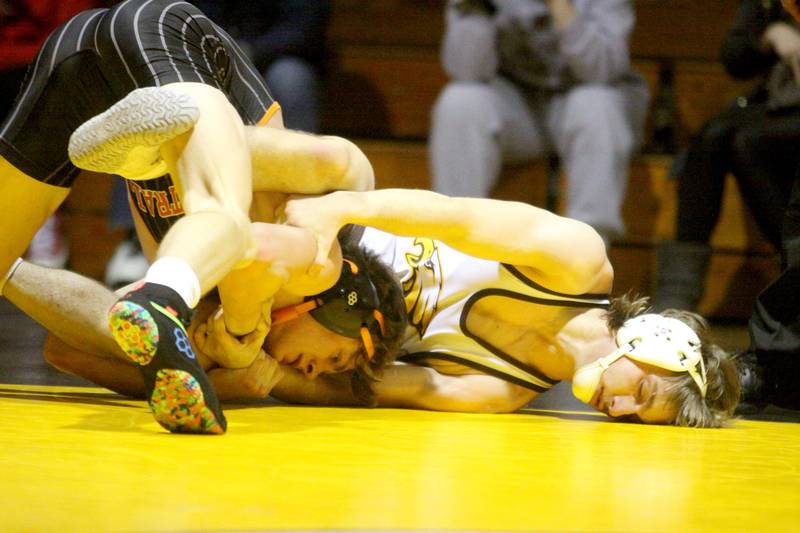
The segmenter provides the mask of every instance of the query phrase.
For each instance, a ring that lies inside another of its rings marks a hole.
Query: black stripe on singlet
[[[516,278],[528,286],[538,291],[565,299],[566,302],[572,299],[593,299],[598,300],[597,307],[608,307],[608,301],[609,295],[601,293],[586,293],[578,295],[571,295],[554,291],[547,288],[531,280],[523,274],[513,265],[502,263],[502,266],[512,274]]]
[[[416,353],[401,356],[396,359],[402,362],[426,366],[424,361],[432,359],[447,361],[462,365],[503,380],[539,393],[547,392],[549,388],[536,385],[527,381],[523,380],[490,367],[482,365],[474,361],[463,359],[453,354],[438,352],[414,352]],[[553,384],[557,383],[548,378],[547,381]]]
[[[581,308],[608,308],[608,298],[606,294],[589,293],[582,295],[569,295],[550,290],[532,281],[526,277],[514,267],[506,264],[501,265],[506,268],[521,281],[527,285],[546,294],[555,296],[562,299],[550,299],[520,294],[509,290],[496,288],[480,290],[473,294],[464,305],[460,318],[460,327],[465,336],[477,343],[482,347],[509,364],[541,380],[554,385],[559,382],[542,373],[539,369],[521,362],[480,337],[469,330],[466,320],[470,310],[480,299],[490,296],[501,296],[520,301],[542,305]],[[450,359],[470,367],[470,362],[459,358],[457,354],[452,354]],[[596,302],[576,302],[572,298],[593,299],[600,300]],[[517,382],[512,377],[503,375],[506,380]]]

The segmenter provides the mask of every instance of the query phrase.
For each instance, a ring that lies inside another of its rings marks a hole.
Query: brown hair
[[[394,361],[398,354],[405,330],[408,322],[404,297],[400,282],[391,267],[382,262],[376,253],[351,242],[341,242],[343,255],[357,264],[360,271],[367,275],[376,289],[379,303],[379,310],[384,318],[384,335],[372,333],[375,352],[372,358],[368,360],[364,351],[356,360],[356,364],[351,380],[351,388],[356,399],[361,403],[368,406],[376,406],[376,400],[371,384],[380,379],[383,369]]]
[[[707,388],[705,399],[691,377],[685,371],[666,378],[668,402],[677,408],[678,413],[673,423],[680,426],[712,428],[721,427],[731,417],[740,398],[740,384],[734,360],[729,354],[708,339],[708,323],[699,314],[677,309],[666,309],[661,315],[682,321],[694,330],[701,342],[701,354],[706,370]],[[612,298],[607,314],[607,323],[613,334],[629,319],[650,311],[648,298],[635,296],[630,293],[617,298]]]

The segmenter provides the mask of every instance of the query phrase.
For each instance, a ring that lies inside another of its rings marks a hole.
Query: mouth
[[[590,401],[590,405],[592,405],[596,409],[604,412],[601,407],[603,388],[602,384],[598,386],[593,396]]]

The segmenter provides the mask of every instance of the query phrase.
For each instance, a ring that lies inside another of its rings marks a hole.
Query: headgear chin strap
[[[331,331],[350,338],[359,338],[363,341],[368,361],[372,358],[375,352],[371,332],[385,336],[384,318],[379,309],[379,298],[376,288],[367,275],[360,273],[358,267],[352,260],[345,258],[340,278],[333,287],[316,295],[307,297],[303,303],[276,310],[272,312],[272,324],[276,325],[296,318],[301,314],[307,312],[318,322]]]
[[[665,317],[657,314],[644,314],[626,321],[616,334],[616,343],[619,348],[612,353],[578,369],[574,374],[572,387],[574,396],[588,404],[594,395],[602,374],[612,363],[624,356],[639,362],[675,372],[687,372],[700,389],[701,395],[705,397],[707,386],[706,371],[701,353],[701,344],[697,335],[688,325],[677,319]]]

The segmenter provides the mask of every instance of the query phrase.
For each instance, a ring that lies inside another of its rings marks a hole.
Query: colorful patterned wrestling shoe
[[[70,159],[77,167],[102,173],[117,174],[132,180],[140,180],[154,178],[167,173],[167,167],[160,154],[159,148],[166,142],[191,129],[199,118],[199,109],[192,97],[175,89],[166,87],[147,87],[134,90],[104,112],[87,121],[75,130],[69,140],[68,150]]]
[[[176,292],[166,286],[150,283],[142,283],[115,303],[109,313],[109,327],[116,341],[130,359],[138,365],[143,375],[151,409],[156,420],[169,431],[179,433],[220,434],[226,432],[227,423],[209,379],[197,361],[186,332],[191,312]]]

